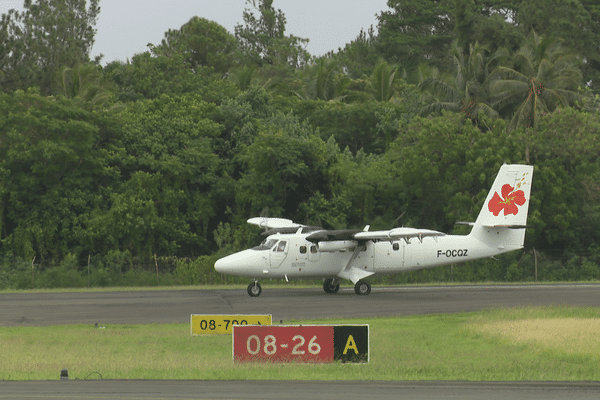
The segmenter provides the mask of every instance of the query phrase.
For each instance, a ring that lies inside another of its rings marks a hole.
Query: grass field
[[[600,309],[575,307],[520,308],[487,310],[482,312],[385,318],[294,321],[290,323],[313,324],[370,324],[370,363],[366,365],[233,364],[230,336],[190,336],[190,324],[132,325],[108,325],[103,328],[80,325],[41,327],[0,327],[0,380],[58,380],[62,368],[67,368],[71,379],[181,379],[224,380],[243,379],[394,380],[600,380]]]

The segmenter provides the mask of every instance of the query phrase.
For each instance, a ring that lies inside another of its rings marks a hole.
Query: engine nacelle
[[[347,240],[343,241],[318,241],[318,250],[321,252],[327,252],[344,251],[353,250],[357,247],[357,242],[352,240]]]

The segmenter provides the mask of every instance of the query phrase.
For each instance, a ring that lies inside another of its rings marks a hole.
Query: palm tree
[[[506,52],[502,48],[490,56],[486,56],[487,47],[477,43],[469,45],[468,53],[454,43],[451,52],[455,67],[455,75],[445,79],[435,76],[425,79],[417,87],[430,95],[428,104],[419,111],[422,116],[434,113],[437,114],[444,110],[464,113],[466,117],[477,121],[480,112],[492,118],[497,118],[498,112],[490,106],[490,86],[496,76],[493,72],[495,68],[506,56]]]
[[[231,73],[235,83],[241,91],[246,91],[250,86],[252,81],[253,75],[256,69],[253,65],[248,65],[236,71]]]
[[[386,102],[392,98],[394,94],[394,84],[397,78],[397,68],[389,65],[386,61],[381,61],[376,67],[373,73],[371,81],[371,85],[373,89],[373,96],[377,101]]]
[[[514,57],[515,68],[500,66],[497,70],[502,77],[493,83],[492,88],[493,99],[491,104],[506,116],[512,116],[507,129],[511,130],[520,127],[527,127],[537,128],[540,117],[549,112],[553,111],[558,107],[571,105],[580,97],[576,90],[582,78],[581,72],[577,65],[578,61],[577,57],[570,53],[556,40],[542,37],[532,31],[527,40]]]
[[[305,83],[305,93],[306,97],[311,99],[332,100],[336,98],[338,78],[337,76],[339,68],[335,61],[323,57],[316,60],[316,62],[307,69],[307,77]]]
[[[111,98],[116,90],[116,85],[104,79],[98,66],[90,63],[88,64],[79,64],[72,68],[65,67],[62,72],[62,78],[61,83],[62,89],[62,93],[65,97],[75,99],[91,111],[105,103]]]

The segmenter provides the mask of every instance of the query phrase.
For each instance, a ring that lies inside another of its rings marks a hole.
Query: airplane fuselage
[[[306,240],[307,234],[277,234],[269,236],[265,242],[270,243],[272,247],[248,249],[224,258],[217,263],[217,270],[224,273],[230,273],[255,279],[276,279],[297,280],[340,277],[340,271],[348,266],[361,271],[368,275],[376,274],[381,275],[398,273],[483,258],[522,248],[518,231],[502,229],[487,228],[485,233],[476,238],[471,235],[449,235],[438,237],[426,237],[421,240],[414,238],[410,240],[378,241],[367,240],[360,244],[355,258],[351,261],[357,243],[348,242],[348,246],[344,248],[346,242],[329,242],[333,244],[324,251],[316,244]],[[514,245],[508,244],[505,235],[515,235]],[[339,251],[333,248],[338,243]],[[497,241],[500,236],[504,240]],[[495,245],[499,241],[503,245]]]

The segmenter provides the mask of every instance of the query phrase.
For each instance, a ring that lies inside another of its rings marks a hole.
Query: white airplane
[[[253,278],[247,289],[249,296],[256,297],[262,293],[259,279],[283,279],[287,280],[323,279],[323,287],[326,293],[338,293],[341,279],[352,280],[357,295],[368,295],[372,286],[364,279],[370,276],[399,273],[484,258],[523,248],[533,172],[533,166],[504,164],[501,168],[486,199],[483,207],[475,222],[458,222],[473,226],[469,235],[450,235],[432,230],[403,227],[382,231],[369,231],[368,225],[362,230],[327,230],[295,223],[289,219],[253,217],[246,222],[270,229],[264,233],[267,237],[259,246],[239,252],[217,260],[214,268],[221,273]]]

